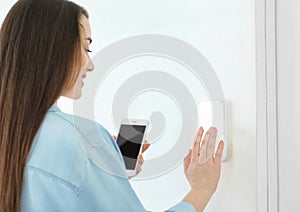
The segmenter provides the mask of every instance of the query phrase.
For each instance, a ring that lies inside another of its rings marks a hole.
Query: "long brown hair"
[[[0,212],[20,211],[21,199],[24,171],[29,153],[34,139],[50,107],[62,94],[66,89],[73,86],[80,71],[77,64],[81,64],[81,36],[79,22],[80,17],[84,15],[88,18],[87,12],[81,7],[74,3],[64,0],[19,0],[11,9],[3,22],[0,33]]]

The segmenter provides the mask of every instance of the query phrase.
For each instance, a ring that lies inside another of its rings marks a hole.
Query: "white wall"
[[[205,211],[236,211],[251,212],[256,210],[256,113],[255,26],[254,0],[227,0],[223,1],[215,0],[208,1],[198,0],[181,1],[177,0],[154,1],[137,0],[123,1],[119,0],[101,1],[76,1],[87,8],[91,16],[91,20],[94,42],[92,46],[93,51],[97,52],[107,45],[123,38],[137,34],[152,33],[168,35],[181,39],[191,44],[203,53],[215,70],[222,84],[226,100],[230,101],[231,111],[229,118],[230,129],[231,156],[227,162],[223,164],[222,174],[218,190]],[[178,166],[175,170],[160,178],[144,181],[133,181],[132,184],[145,206],[149,210],[161,211],[181,200],[188,189],[183,173],[182,166]],[[0,14],[6,14],[11,3],[0,1]],[[103,120],[99,119],[105,126],[110,120]]]
[[[298,163],[300,160],[300,136],[299,132],[300,114],[300,96],[299,92],[300,88],[300,33],[300,2],[297,0],[277,0],[277,44],[278,84],[278,133],[279,143],[278,147],[279,159],[279,211],[295,211],[299,210],[300,185],[299,181],[300,177],[300,171]]]
[[[113,1],[101,1],[96,4],[83,2],[90,12],[95,42],[101,44],[95,44],[93,48],[95,50],[120,39],[137,34],[150,33],[155,33],[173,36],[188,42],[202,52],[214,68],[222,84],[226,98],[231,104],[230,126],[231,130],[232,156],[223,166],[223,172],[218,191],[208,206],[207,211],[256,211],[256,144],[255,140],[256,134],[256,115],[255,46],[255,20],[254,1],[240,1],[236,0],[216,1],[181,1],[177,0],[159,1],[142,1],[138,0],[126,1],[111,0]],[[172,172],[160,178],[144,181],[134,181],[132,184],[147,209],[159,211],[181,200],[187,190],[187,185],[184,179],[181,165]],[[105,125],[111,121],[99,119]]]

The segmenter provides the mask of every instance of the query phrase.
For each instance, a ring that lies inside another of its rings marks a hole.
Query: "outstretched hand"
[[[198,132],[196,137],[192,148],[187,155],[184,160],[184,172],[191,187],[191,191],[196,194],[195,196],[202,199],[203,203],[200,208],[203,208],[207,203],[216,190],[220,177],[222,154],[224,146],[224,141],[220,141],[217,149],[215,155],[214,154],[215,145],[217,133],[217,128],[210,128],[207,132],[202,140],[203,135],[204,131],[202,127],[201,127]],[[189,201],[189,197],[184,200]]]

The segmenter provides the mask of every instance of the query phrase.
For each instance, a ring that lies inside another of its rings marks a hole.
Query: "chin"
[[[81,98],[82,94],[81,92],[75,92],[75,93],[73,93],[72,95],[69,96],[69,98],[73,99],[73,100],[77,100]],[[68,97],[68,96],[67,97]]]
[[[76,100],[80,98],[81,98],[82,94],[82,89],[80,88],[76,88],[78,89],[74,89],[63,94],[62,96],[64,96],[71,99]]]
[[[81,93],[77,95],[75,95],[73,99],[76,100],[80,99],[82,95],[81,94]]]

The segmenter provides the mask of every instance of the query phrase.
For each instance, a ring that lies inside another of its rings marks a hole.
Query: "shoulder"
[[[45,173],[49,176],[56,176],[51,179],[59,179],[62,181],[67,181],[75,185],[79,186],[80,183],[84,176],[84,172],[88,158],[82,150],[78,142],[80,132],[76,128],[72,121],[72,117],[67,114],[52,112],[48,112],[37,134],[36,135],[32,145],[30,154],[28,158],[27,165],[28,170],[38,173]],[[98,139],[99,144],[103,142]]]
[[[107,161],[114,161],[114,167],[119,167],[120,171],[120,165],[122,162],[110,133],[100,124],[92,120],[64,113],[60,111],[48,112],[35,138],[28,160],[27,167],[35,167],[30,170],[41,170],[51,175],[55,175],[58,179],[67,180],[77,185],[79,185],[85,175],[86,164],[92,162],[102,169],[108,170],[107,166],[112,166]],[[110,172],[116,172],[115,170]]]
[[[92,120],[87,119],[82,117],[76,116],[59,111],[54,112],[48,112],[35,138],[35,145],[51,145],[52,148],[57,149],[62,149],[64,152],[63,147],[68,147],[67,150],[74,150],[74,148],[78,148],[78,141],[82,142],[84,141],[93,147],[105,147],[110,141],[110,135],[108,131],[100,124]]]
[[[90,147],[104,148],[105,147],[115,148],[115,142],[113,138],[106,128],[105,128],[99,123],[93,120],[87,119],[82,117],[64,113],[60,111],[56,111],[55,113],[48,113],[43,124],[43,131],[50,131],[51,133],[56,132],[56,136],[69,136],[65,134],[67,134],[75,136],[77,141],[83,145],[87,145]]]

